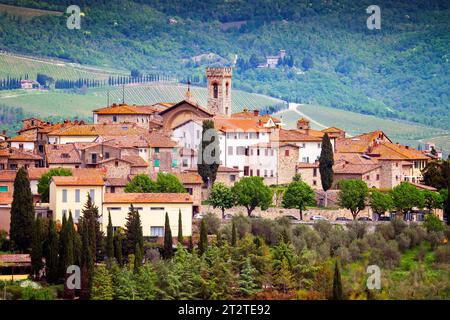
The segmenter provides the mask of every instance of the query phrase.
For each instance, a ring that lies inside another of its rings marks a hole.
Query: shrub
[[[412,222],[404,231],[405,232],[403,233],[408,235],[411,241],[410,247],[413,247],[418,245],[424,240],[426,236],[426,232],[423,227],[416,223]]]
[[[376,226],[376,233],[379,233],[386,241],[391,240],[395,238],[395,231],[393,225],[390,223],[386,224],[380,224]]]
[[[445,238],[443,232],[434,231],[430,231],[427,235],[427,239],[430,243],[433,250],[434,249],[441,244],[442,244]]]
[[[382,267],[391,269],[399,265],[401,254],[398,248],[398,245],[396,241],[390,240],[381,248],[373,248],[370,255],[369,259],[369,263],[378,265]]]
[[[315,231],[318,233],[321,239],[328,239],[332,229],[332,225],[330,222],[326,221],[316,221],[313,226]]]
[[[297,225],[293,230],[293,243],[296,248],[296,249],[302,251],[300,250],[304,249],[299,247],[304,243],[309,250],[316,250],[318,247],[322,242],[322,240],[317,232],[309,227],[305,225]]]
[[[401,252],[403,252],[410,248],[411,246],[411,239],[406,233],[402,233],[396,237],[396,240],[398,244],[398,246]]]
[[[331,230],[330,234],[329,235],[328,242],[330,245],[331,255],[334,256],[339,248],[346,247],[347,247],[350,242],[350,239],[347,232],[340,227],[336,226],[334,226]]]
[[[356,261],[361,258],[364,252],[368,251],[369,247],[368,243],[366,239],[357,239],[353,241],[352,241],[349,247],[350,261]]]
[[[339,257],[342,264],[346,264],[351,261],[351,257],[349,249],[346,248],[348,247],[340,247],[335,251],[334,255],[337,257]]]
[[[394,219],[390,221],[390,223],[392,226],[394,230],[394,235],[397,236],[402,233],[407,226],[406,222],[400,217],[395,217]]]
[[[441,220],[440,221],[439,217],[433,214],[427,214],[425,217],[425,219],[424,226],[428,233],[435,231],[433,232],[442,232],[445,230],[445,226]]]
[[[206,229],[208,230],[208,234],[216,234],[218,230],[220,227],[221,222],[219,218],[216,214],[209,212],[201,219],[204,221],[206,225]]]
[[[435,254],[435,262],[438,263],[446,263],[446,264],[450,263],[450,244],[446,244],[445,246],[441,246],[436,249]]]
[[[246,217],[241,214],[238,215],[233,217],[233,220],[235,223],[237,234],[239,238],[243,238],[246,234],[251,232],[251,221],[250,223],[249,218]]]
[[[55,291],[50,288],[35,289],[28,287],[26,287],[22,289],[22,299],[25,300],[54,300],[56,297]]]
[[[366,223],[357,221],[351,221],[351,222],[346,224],[346,225],[348,232],[349,235],[352,240],[357,239],[362,239],[366,233],[366,229],[367,229]]]

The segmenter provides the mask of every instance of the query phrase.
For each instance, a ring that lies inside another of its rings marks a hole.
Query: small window
[[[228,155],[233,155],[233,146],[228,146]]]
[[[317,168],[313,168],[313,177],[317,177]]]
[[[108,206],[107,211],[121,211],[121,207],[109,207]]]
[[[0,186],[0,193],[3,193],[8,192],[8,186]]]
[[[113,122],[117,122],[117,116],[113,116]]]
[[[79,222],[78,221],[80,218],[80,209],[76,209],[75,211],[75,215],[74,218],[75,222]]]
[[[94,204],[95,201],[95,191],[94,189],[90,189],[90,192],[89,192],[91,199]]]
[[[218,85],[219,84],[215,83],[213,85],[213,97],[217,99],[218,97]]]
[[[193,188],[185,188],[187,193],[189,193],[191,196],[193,193]]]
[[[115,161],[115,167],[118,167],[119,165],[119,161]]]
[[[115,190],[116,192],[115,186],[111,186],[110,189],[110,193],[115,193]]]
[[[286,150],[285,151],[285,156],[289,156],[289,149],[288,149]]]
[[[62,201],[63,203],[67,203],[67,189],[63,189],[62,192]]]
[[[109,152],[105,152],[105,159],[109,159],[110,157],[110,153]]]
[[[159,153],[160,152],[160,148],[159,147],[155,147],[154,149],[155,153]]]
[[[376,180],[380,180],[380,175],[378,173],[376,176]]]
[[[159,167],[160,165],[159,159],[155,159],[154,162],[154,167]]]
[[[236,180],[236,176],[234,175],[230,175],[230,182],[235,182]]]
[[[182,162],[183,167],[188,167],[188,159],[183,159]]]
[[[178,164],[177,163],[177,159],[173,159],[172,162],[172,168],[176,168]]]
[[[161,210],[165,210],[165,208],[163,207],[151,207],[150,210],[153,211]]]
[[[75,203],[80,203],[80,189],[76,189],[75,192]]]
[[[164,234],[164,227],[152,227],[154,226],[150,227],[150,236],[153,237],[162,237]]]
[[[316,186],[317,185],[317,181],[315,180],[313,180],[313,185]]]

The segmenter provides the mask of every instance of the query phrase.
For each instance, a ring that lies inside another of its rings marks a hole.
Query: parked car
[[[336,221],[352,221],[352,219],[345,217],[338,217],[337,216]]]
[[[318,215],[314,215],[310,217],[310,220],[315,221],[327,221],[329,220],[325,217]]]
[[[390,216],[380,216],[378,219],[378,221],[391,221],[391,220]]]
[[[367,221],[365,222],[369,221],[372,221],[372,219],[368,217],[360,217],[356,220],[361,221]]]
[[[291,223],[299,223],[301,220],[295,216],[293,215],[284,215],[283,217],[288,219],[288,221],[289,219]]]
[[[195,214],[193,218],[199,220],[203,219],[204,218],[204,214],[200,213],[196,213],[198,214]]]

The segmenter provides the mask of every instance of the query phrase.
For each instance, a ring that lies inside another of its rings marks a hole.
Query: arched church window
[[[226,96],[229,96],[229,84],[227,81],[226,86]]]
[[[214,98],[218,98],[218,85],[219,84],[215,83],[213,85],[213,94]]]

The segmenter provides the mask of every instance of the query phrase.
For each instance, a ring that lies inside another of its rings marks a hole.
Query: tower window
[[[227,81],[226,86],[226,96],[229,96],[229,84]]]
[[[215,83],[213,85],[213,96],[214,98],[218,98],[218,85],[219,84]]]

